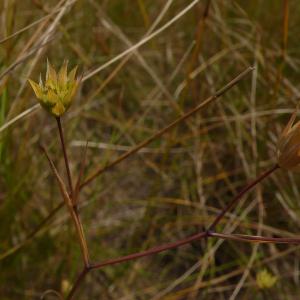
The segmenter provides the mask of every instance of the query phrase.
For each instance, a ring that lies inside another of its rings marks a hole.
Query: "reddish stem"
[[[143,257],[153,255],[161,252],[179,247],[183,245],[191,243],[192,241],[199,240],[205,238],[215,237],[228,240],[233,240],[249,242],[270,243],[272,242],[277,243],[293,243],[300,244],[300,239],[294,238],[267,238],[259,236],[233,235],[212,232],[215,227],[221,220],[224,216],[241,198],[245,193],[251,189],[257,184],[267,177],[277,169],[280,167],[277,164],[267,171],[263,173],[253,181],[244,187],[220,213],[206,231],[191,236],[178,241],[154,247],[142,252],[135,253],[128,255],[112,259],[107,260],[101,263],[93,264],[83,270],[78,277],[67,299],[68,300],[72,299],[72,295],[74,295],[75,291],[84,277],[89,271],[102,268],[102,267],[112,265],[129,261]]]
[[[125,256],[113,259],[108,260],[98,264],[95,264],[91,265],[91,269],[98,269],[105,266],[112,265],[128,261],[147,256],[159,253],[168,250],[176,248],[192,242],[192,241],[199,240],[208,236],[208,232],[202,232],[197,234],[196,234],[178,241],[158,246],[154,247],[142,252],[135,253]]]
[[[210,235],[209,236],[223,239],[228,240],[233,240],[245,242],[264,243],[272,243],[291,244],[300,244],[300,238],[276,238],[270,237],[256,236],[246,235],[236,234],[232,234],[216,233],[212,232],[208,234]]]
[[[296,244],[300,244],[300,238],[278,238],[258,236],[245,235],[237,234],[227,234],[211,232],[202,232],[184,239],[171,243],[151,248],[151,249],[138,253],[135,253],[125,256],[114,259],[111,259],[101,263],[92,265],[91,267],[85,267],[78,277],[71,291],[66,300],[71,300],[75,293],[75,292],[87,273],[92,270],[101,268],[105,266],[112,265],[128,261],[147,256],[159,253],[160,252],[176,248],[181,246],[187,244],[191,243],[192,241],[199,240],[203,238],[208,238],[213,237],[220,238],[226,240],[232,240],[244,242],[261,243],[275,243]]]
[[[209,227],[207,231],[214,231],[214,230],[216,226],[221,220],[228,211],[235,206],[240,199],[241,199],[244,194],[250,190],[265,178],[269,176],[272,173],[279,168],[279,164],[275,164],[272,168],[266,171],[259,176],[253,181],[246,185],[231,201],[220,213]]]
[[[65,144],[63,132],[61,124],[61,120],[60,117],[56,117],[57,124],[58,126],[60,139],[63,152],[63,153],[67,175],[69,187],[72,201],[73,201],[73,187],[71,174],[69,165],[68,156],[67,156]]]
[[[71,300],[73,297],[77,289],[84,278],[90,270],[89,268],[85,266],[81,272],[78,276],[73,286],[66,299],[67,300]]]

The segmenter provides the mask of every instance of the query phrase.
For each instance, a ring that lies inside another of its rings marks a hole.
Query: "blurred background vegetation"
[[[298,0],[254,1],[200,0],[185,11],[192,0],[84,0],[48,0],[1,0],[0,5],[0,294],[0,299],[40,299],[44,292],[51,289],[65,294],[74,281],[82,265],[80,251],[67,210],[63,208],[47,221],[42,223],[61,201],[59,190],[46,160],[38,148],[39,143],[45,144],[62,175],[66,178],[55,121],[39,108],[26,79],[38,80],[39,74],[45,72],[47,57],[56,69],[68,58],[71,67],[79,64],[79,72],[86,76],[72,107],[64,117],[63,122],[73,177],[77,176],[85,142],[89,141],[85,175],[117,157],[211,95],[249,65],[257,69],[224,96],[136,154],[100,176],[83,191],[80,201],[80,211],[93,261],[100,261],[142,250],[194,234],[203,229],[245,183],[276,162],[276,140],[300,96],[299,71],[300,44],[299,40],[300,4]],[[256,245],[210,239],[134,261],[104,268],[90,273],[80,288],[76,299],[163,299],[170,300],[189,299],[300,299],[300,247],[292,245]],[[300,229],[299,175],[279,170],[247,195],[219,226],[220,231],[269,236],[296,236]],[[94,74],[90,73],[163,26],[180,13],[185,13],[170,26],[151,38],[140,47]],[[44,299],[58,299],[49,293]],[[263,284],[264,277],[270,284]]]

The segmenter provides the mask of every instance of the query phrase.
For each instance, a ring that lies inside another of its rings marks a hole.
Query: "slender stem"
[[[151,248],[151,249],[141,252],[132,254],[114,259],[111,259],[101,263],[91,265],[90,267],[85,267],[82,272],[78,275],[77,279],[72,288],[66,300],[71,300],[80,284],[83,279],[88,272],[95,269],[99,269],[105,266],[112,265],[136,259],[143,257],[152,255],[168,250],[179,247],[183,245],[191,243],[192,241],[199,240],[203,238],[209,238],[214,237],[226,240],[232,240],[244,242],[257,243],[272,243],[295,244],[300,244],[300,238],[274,238],[270,237],[256,236],[236,234],[228,234],[212,232],[206,232],[208,231],[196,234],[184,239],[171,243]]]
[[[235,206],[240,199],[241,199],[244,194],[250,190],[265,178],[267,177],[277,169],[279,168],[279,164],[275,164],[272,168],[266,171],[259,176],[253,181],[251,182],[242,189],[231,201],[220,213],[213,222],[208,228],[208,231],[214,231],[214,230],[216,226],[221,220],[228,211]]]
[[[228,234],[211,232],[209,234],[210,237],[215,237],[227,240],[233,240],[245,242],[264,243],[274,243],[293,244],[300,244],[300,238],[275,238],[271,237],[255,236],[248,235],[234,234]]]
[[[184,239],[171,243],[151,248],[145,251],[141,252],[135,253],[117,258],[108,260],[101,263],[91,265],[91,270],[95,269],[99,269],[105,266],[117,264],[147,256],[149,256],[161,252],[179,247],[183,245],[191,243],[192,241],[199,240],[203,238],[208,238],[213,237],[220,238],[226,240],[233,240],[245,242],[264,243],[275,243],[296,244],[300,244],[300,238],[276,238],[270,237],[256,236],[236,234],[226,234],[206,231],[196,234]]]
[[[88,268],[90,264],[88,248],[83,229],[78,213],[75,211],[73,203],[68,193],[65,185],[57,170],[46,149],[41,144],[41,148],[45,154],[52,170],[54,174],[59,185],[60,190],[63,198],[67,207],[68,207],[71,217],[74,223],[82,253],[84,261],[85,266]]]
[[[56,117],[57,124],[58,126],[60,139],[63,152],[63,153],[67,175],[69,187],[72,201],[73,201],[73,187],[71,174],[69,164],[68,158],[66,150],[64,137],[62,128],[61,123],[61,119],[60,117]]]
[[[95,269],[99,269],[105,266],[117,264],[136,259],[147,256],[153,255],[161,252],[179,247],[183,245],[191,243],[192,241],[199,240],[205,238],[215,237],[220,238],[226,240],[233,240],[246,242],[267,243],[275,243],[296,244],[300,244],[300,238],[274,238],[270,237],[256,236],[236,234],[226,234],[213,232],[209,232],[205,231],[207,232],[202,232],[191,236],[187,238],[171,243],[151,248],[145,251],[141,252],[134,253],[129,255],[120,257],[113,259],[108,260],[101,263],[93,264],[91,266],[91,270]]]
[[[88,267],[89,267],[90,264],[89,251],[82,224],[80,220],[80,218],[77,212],[72,205],[72,206],[69,207],[70,213],[74,223],[79,240],[79,242],[81,249],[85,266]]]
[[[82,281],[85,277],[89,271],[90,269],[86,267],[84,267],[80,274],[78,276],[71,290],[66,298],[66,300],[71,300],[73,297],[77,289]]]
[[[86,142],[86,144],[82,157],[80,165],[80,169],[79,173],[74,189],[74,195],[73,193],[74,198],[73,200],[74,208],[76,211],[77,212],[78,199],[80,190],[80,186],[81,182],[85,167],[86,163],[86,159],[87,151],[88,142]]]
[[[87,178],[80,186],[80,190],[87,185],[103,172],[113,167],[125,159],[139,151],[142,148],[149,144],[154,140],[160,137],[168,131],[175,127],[177,125],[191,116],[209,104],[213,101],[216,100],[234,86],[242,79],[254,69],[253,67],[249,67],[237,76],[222,88],[214,94],[186,113],[172,122],[168,125],[154,134],[150,137],[137,145],[137,146],[120,156],[115,160],[103,167],[97,169],[90,175]]]
[[[156,254],[161,252],[179,247],[190,243],[193,241],[199,240],[208,236],[209,233],[205,232],[201,232],[199,233],[191,236],[180,240],[175,242],[170,243],[154,247],[142,252],[135,253],[117,258],[113,259],[110,259],[101,263],[91,265],[91,269],[97,269],[101,268],[105,266],[112,265],[128,261],[147,256]]]
[[[121,263],[129,261],[143,257],[152,255],[168,250],[172,249],[191,243],[192,241],[199,240],[204,238],[208,238],[215,237],[227,240],[233,240],[246,242],[263,243],[277,243],[300,244],[300,238],[273,238],[258,236],[254,236],[234,234],[215,233],[213,230],[215,227],[229,210],[239,201],[244,194],[250,190],[257,184],[274,172],[275,170],[279,168],[278,163],[270,169],[263,173],[250,183],[243,188],[222,211],[216,218],[209,228],[209,229],[204,232],[201,232],[186,238],[170,243],[154,247],[147,250],[120,257],[114,259],[110,259],[100,263],[93,264],[86,266],[82,273],[78,277],[67,300],[71,299],[74,294],[76,289],[79,285],[85,274],[91,270],[98,269],[102,268],[102,267]]]

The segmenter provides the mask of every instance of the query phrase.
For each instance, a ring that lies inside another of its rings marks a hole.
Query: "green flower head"
[[[70,106],[77,89],[80,82],[80,78],[75,78],[77,69],[77,66],[70,71],[69,74],[67,73],[68,61],[65,60],[61,68],[58,73],[54,69],[51,65],[47,59],[47,69],[46,73],[45,84],[44,85],[40,76],[39,84],[29,79],[28,80],[35,93],[36,96],[39,102],[44,109],[56,117],[58,117],[64,114]]]

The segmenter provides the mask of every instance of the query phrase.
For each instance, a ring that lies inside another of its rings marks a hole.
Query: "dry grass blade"
[[[6,42],[11,39],[15,37],[28,30],[36,25],[37,25],[45,20],[46,20],[53,16],[54,14],[59,12],[61,10],[56,10],[45,16],[33,22],[19,30],[15,32],[9,36],[4,38],[0,40],[0,44]]]
[[[134,45],[118,55],[117,55],[112,59],[111,60],[92,71],[85,76],[83,77],[83,81],[87,80],[106,68],[117,61],[121,59],[128,54],[137,49],[158,35],[169,27],[188,12],[189,11],[200,1],[198,0],[194,0],[169,21],[154,32],[143,39]]]
[[[10,120],[0,127],[0,133],[2,132],[15,123],[19,120],[22,119],[27,116],[31,114],[40,108],[40,106],[39,104],[35,104],[35,105],[28,109],[24,111],[20,114]]]

